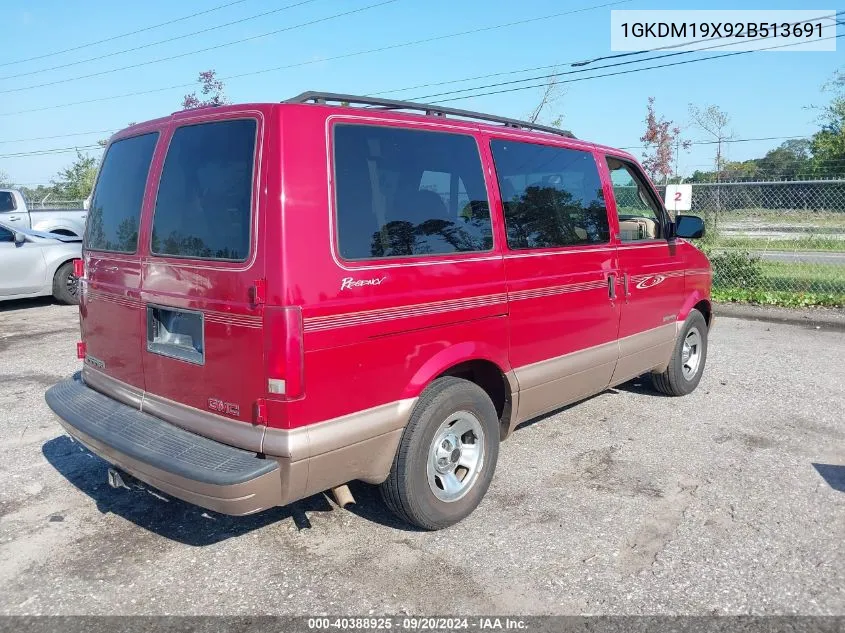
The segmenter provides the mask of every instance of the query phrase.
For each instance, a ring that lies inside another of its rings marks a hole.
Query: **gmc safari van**
[[[283,103],[199,108],[133,126],[110,138],[90,206],[82,262],[80,374],[49,389],[45,398],[70,436],[114,466],[109,476],[125,474],[182,500],[222,513],[246,515],[329,490],[344,498],[353,479],[380,485],[385,503],[406,521],[428,530],[455,524],[474,510],[491,484],[501,443],[521,423],[646,373],[662,393],[678,397],[696,389],[705,365],[711,313],[709,261],[686,240],[703,235],[703,222],[692,215],[671,220],[653,186],[631,154],[575,139],[560,130],[467,111],[348,95],[306,93]]]

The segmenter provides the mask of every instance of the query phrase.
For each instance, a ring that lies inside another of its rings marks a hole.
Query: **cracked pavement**
[[[680,399],[661,397],[637,380],[523,426],[502,447],[495,479],[481,507],[463,523],[439,533],[417,532],[397,522],[382,506],[375,488],[353,484],[357,505],[341,511],[321,495],[248,518],[225,517],[139,489],[113,490],[106,483],[106,463],[80,449],[62,432],[43,401],[44,389],[80,368],[75,354],[78,326],[76,309],[41,300],[0,304],[0,614],[776,614],[845,614],[845,371],[841,362],[845,333],[824,328],[719,318],[712,334],[706,372],[697,392]]]

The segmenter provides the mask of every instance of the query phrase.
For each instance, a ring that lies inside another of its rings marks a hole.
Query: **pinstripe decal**
[[[261,316],[239,315],[208,311],[203,313],[206,322],[224,325],[257,329],[262,328],[263,322]]]
[[[475,308],[506,304],[508,298],[503,292],[498,294],[404,306],[343,314],[304,318],[304,332],[315,332],[358,325],[364,325],[419,316],[431,315]]]
[[[123,295],[119,295],[92,289],[86,285],[85,296],[88,301],[103,301],[113,303],[128,308],[139,308],[143,304],[137,299]]]
[[[509,299],[513,301],[532,299],[576,292],[587,291],[597,289],[607,289],[607,281],[593,281],[574,284],[570,284],[541,288],[518,291],[509,293]]]
[[[395,307],[382,309],[315,317],[305,317],[304,322],[304,332],[311,333],[414,317],[432,315],[461,310],[504,304],[510,301],[519,301],[543,298],[557,295],[607,289],[607,280],[592,281],[528,289],[491,295]],[[689,271],[681,270],[632,276],[630,281],[637,283],[650,279],[658,279],[656,285],[668,278],[682,278]]]
[[[209,311],[203,311],[204,321],[215,324],[256,329],[260,329],[263,324],[262,316],[258,316]],[[87,301],[103,301],[131,309],[141,309],[146,307],[146,303],[139,299],[92,289],[86,286],[84,291]]]
[[[677,270],[677,271],[655,272],[657,273],[633,275],[630,277],[630,281],[636,283],[654,277],[661,277],[665,279],[681,277],[685,277],[686,271],[684,270]]]

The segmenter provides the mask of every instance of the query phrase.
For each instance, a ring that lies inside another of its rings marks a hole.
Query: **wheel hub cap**
[[[686,334],[682,348],[682,371],[683,375],[686,380],[692,380],[697,374],[701,360],[701,345],[702,341],[701,336],[697,328],[693,328]]]
[[[451,502],[462,498],[474,485],[483,466],[484,448],[484,433],[480,422],[474,414],[464,411],[453,414],[441,424],[432,441],[426,470],[430,488],[436,497],[442,501]]]

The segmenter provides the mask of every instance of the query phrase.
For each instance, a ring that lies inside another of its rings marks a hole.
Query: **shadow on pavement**
[[[845,466],[828,464],[812,463],[813,466],[819,474],[828,484],[832,488],[840,492],[845,492]]]
[[[116,514],[141,527],[172,540],[192,546],[205,546],[245,534],[285,519],[291,518],[299,530],[311,528],[308,513],[333,511],[333,507],[323,495],[315,495],[285,507],[271,509],[253,515],[238,517],[218,514],[167,496],[149,488],[131,478],[126,481],[130,489],[114,489],[107,484],[108,464],[65,435],[47,441],[42,447],[42,453],[49,463],[71,483],[93,500],[100,512]]]
[[[617,385],[614,389],[619,391],[654,397],[666,398],[666,396],[657,391],[653,386],[651,379],[648,374],[644,374],[627,382]]]
[[[382,499],[378,486],[368,484],[358,481],[349,482],[349,487],[357,503],[347,505],[346,510],[368,521],[380,524],[393,529],[409,532],[422,532],[422,529],[404,522],[389,510]]]
[[[43,297],[0,301],[0,312],[10,312],[18,310],[24,310],[32,308],[43,307],[51,305],[61,305],[54,300],[52,296],[45,296]]]

